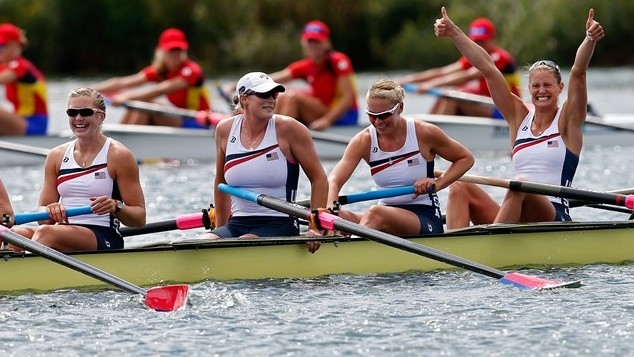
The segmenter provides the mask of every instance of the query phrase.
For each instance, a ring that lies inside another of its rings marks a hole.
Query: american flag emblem
[[[547,141],[547,147],[550,148],[557,148],[558,146],[558,141],[554,140],[551,140]]]
[[[411,159],[407,160],[408,167],[415,166],[419,165],[420,163],[419,164],[419,159],[417,158],[413,159]]]
[[[271,161],[276,160],[278,159],[278,155],[275,151],[274,153],[270,153],[266,154],[266,157],[267,161]]]
[[[95,172],[94,174],[94,178],[97,179],[105,179],[106,177],[105,172],[101,171],[103,172]]]

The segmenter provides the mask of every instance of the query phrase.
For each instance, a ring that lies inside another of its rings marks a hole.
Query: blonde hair
[[[99,109],[105,112],[106,108],[105,100],[101,93],[91,88],[84,87],[78,88],[71,91],[68,96],[69,100],[73,98],[80,97],[89,97],[93,100],[93,105]]]
[[[547,60],[540,60],[528,67],[528,71],[529,83],[532,78],[533,74],[538,71],[546,71],[551,73],[556,79],[558,84],[562,82],[562,78],[561,73],[559,67],[555,62]]]
[[[366,101],[370,99],[380,99],[388,101],[394,103],[402,103],[404,99],[405,93],[402,87],[396,82],[392,80],[384,79],[380,79],[372,84],[369,88],[366,95]]]

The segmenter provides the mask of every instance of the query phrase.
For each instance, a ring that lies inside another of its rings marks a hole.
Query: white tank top
[[[286,158],[279,147],[275,126],[276,116],[272,117],[268,122],[262,142],[252,150],[248,149],[241,144],[240,136],[244,115],[238,115],[232,124],[227,141],[225,164],[225,181],[230,185],[247,189],[254,192],[264,194],[290,202],[295,201],[299,177],[299,164]],[[231,208],[232,216],[278,216],[287,217],[288,215],[259,205],[255,203],[231,196]]]
[[[557,113],[551,124],[540,136],[536,137],[530,129],[534,119],[535,109],[531,109],[519,127],[512,152],[512,160],[515,177],[519,179],[560,186],[571,186],[579,161],[579,157],[566,148],[557,125],[560,119],[561,108]],[[567,205],[567,200],[556,197],[548,197],[551,201]]]
[[[86,206],[91,204],[90,197],[107,196],[116,199],[120,199],[120,193],[115,181],[110,176],[107,167],[107,158],[109,147],[112,139],[108,137],[103,146],[90,167],[84,168],[80,167],[76,162],[73,154],[76,140],[71,142],[66,151],[63,157],[56,183],[58,192],[60,196],[60,202],[67,208]],[[74,224],[83,224],[103,226],[119,229],[119,221],[111,214],[102,215],[88,214],[73,217],[69,217],[69,223]]]
[[[376,130],[374,126],[369,126],[371,141],[369,160],[370,172],[378,188],[387,188],[403,186],[412,186],[420,177],[434,177],[434,160],[427,162],[421,154],[416,135],[415,124],[412,119],[406,118],[406,125],[407,129],[406,140],[404,144],[399,150],[392,152],[386,152],[380,149],[378,142]],[[416,199],[412,199],[412,194],[405,195],[389,198],[381,199],[378,204],[393,205],[403,205],[418,204],[439,207],[437,195],[435,193],[431,195],[419,195]]]

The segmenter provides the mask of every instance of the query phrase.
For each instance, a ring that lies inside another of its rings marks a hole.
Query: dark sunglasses
[[[539,60],[532,65],[530,66],[529,71],[531,71],[536,68],[540,66],[545,66],[553,69],[559,72],[560,70],[559,66],[554,62],[550,60]]]
[[[279,92],[273,90],[268,92],[262,93],[251,91],[247,91],[245,94],[245,96],[255,95],[257,97],[261,99],[268,99],[272,97],[273,99],[277,99],[279,94]]]
[[[399,102],[391,109],[390,110],[378,113],[371,112],[366,108],[365,112],[371,119],[372,117],[377,119],[384,120],[388,118],[394,114],[400,106],[400,102]]]
[[[95,114],[95,112],[103,112],[102,110],[90,108],[82,108],[78,109],[70,108],[66,110],[66,114],[70,117],[75,117],[79,114],[83,117],[87,117],[91,116]]]

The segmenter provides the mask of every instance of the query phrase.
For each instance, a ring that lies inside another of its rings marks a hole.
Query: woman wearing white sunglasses
[[[362,160],[368,163],[373,180],[379,188],[386,188],[404,186],[414,186],[415,193],[382,200],[367,211],[359,213],[341,210],[339,216],[371,228],[398,235],[443,233],[443,223],[436,191],[443,189],[465,173],[475,163],[472,154],[462,145],[448,136],[437,126],[421,121],[417,121],[403,117],[404,91],[397,82],[390,80],[380,80],[371,85],[366,95],[367,105],[366,112],[372,125],[355,135],[348,145],[342,158],[329,175],[329,190],[328,201],[330,205],[338,199],[340,190]],[[434,179],[434,160],[438,156],[452,163],[442,176]]]

